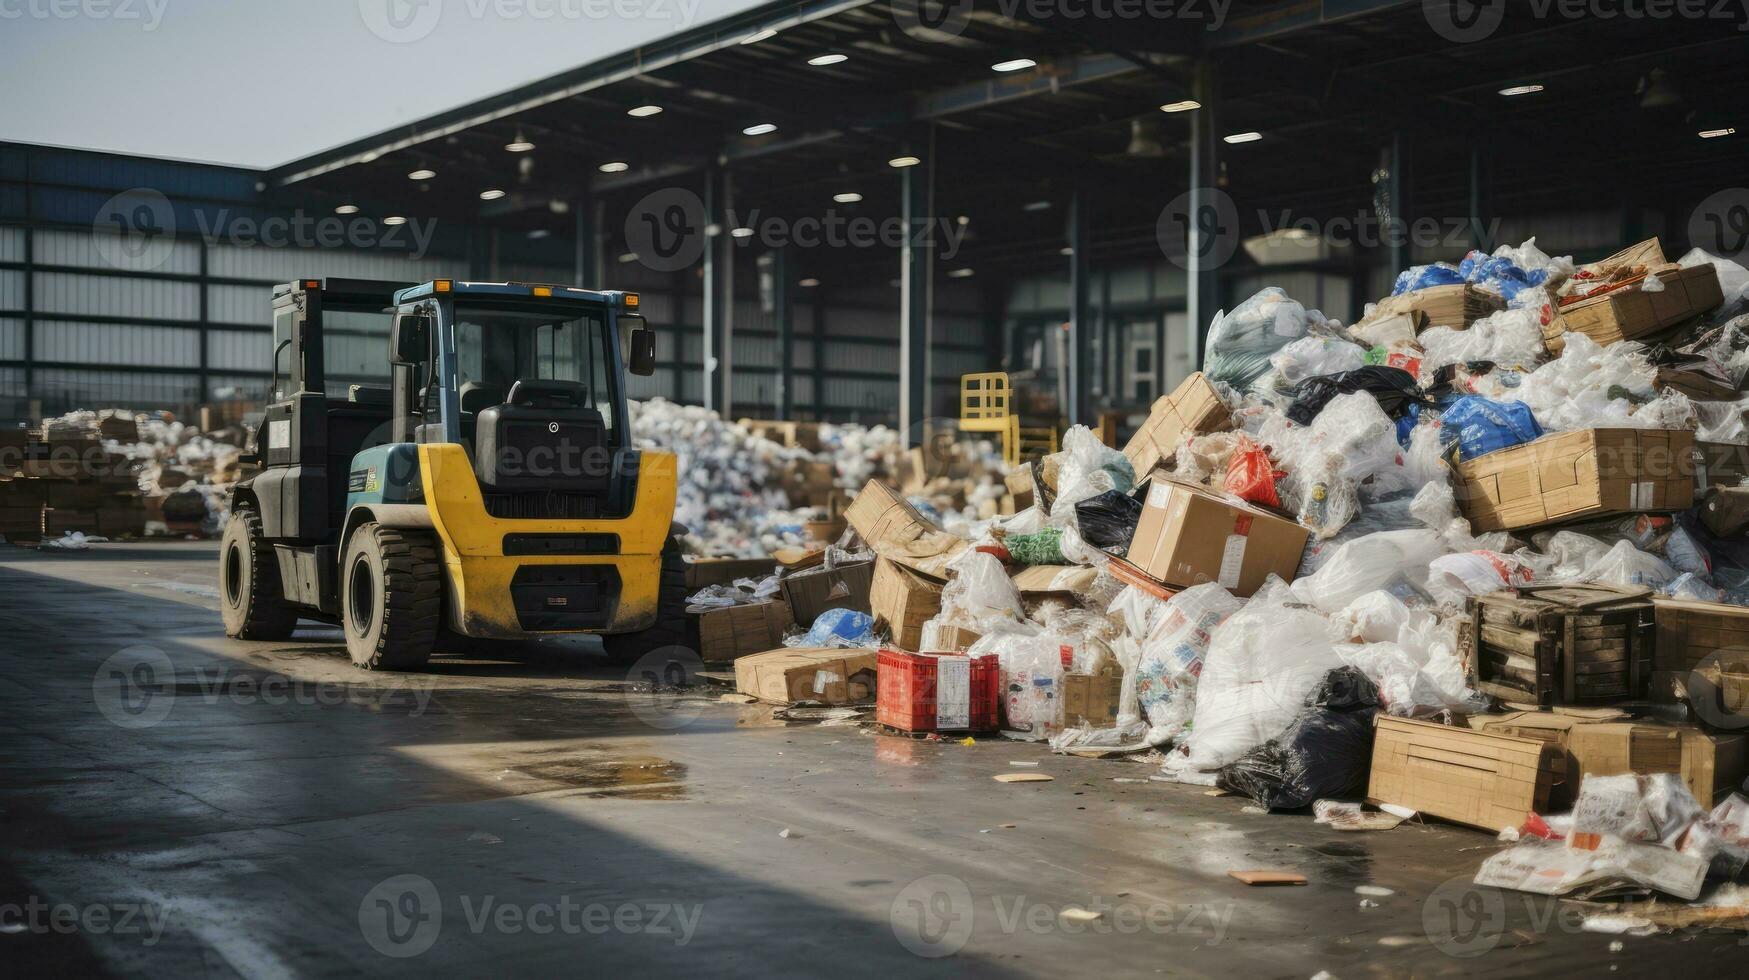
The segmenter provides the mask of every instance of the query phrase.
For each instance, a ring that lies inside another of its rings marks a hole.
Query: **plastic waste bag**
[[[1537,439],[1544,434],[1529,406],[1521,402],[1498,402],[1478,396],[1465,396],[1456,401],[1441,414],[1441,444],[1457,443],[1462,459],[1468,460]]]
[[[1288,344],[1305,336],[1308,328],[1307,310],[1280,288],[1271,286],[1259,291],[1230,311],[1219,314],[1209,328],[1203,373],[1211,380],[1245,391],[1270,368],[1270,357]]]
[[[807,631],[785,639],[785,646],[822,648],[833,647],[874,647],[879,643],[873,632],[873,617],[866,613],[842,608],[832,608],[822,612]]]
[[[1076,526],[1083,540],[1094,547],[1103,548],[1128,547],[1144,506],[1125,491],[1109,490],[1075,504]]]
[[[1429,563],[1443,554],[1445,549],[1439,535],[1431,530],[1417,528],[1371,534],[1346,542],[1311,575],[1297,579],[1291,587],[1295,595],[1321,610],[1334,613],[1365,593],[1401,584],[1421,589],[1425,582]]]
[[[1186,728],[1192,717],[1195,688],[1213,631],[1245,604],[1216,583],[1206,583],[1181,591],[1162,604],[1148,623],[1142,641],[1140,657],[1135,670],[1137,701],[1149,724],[1161,735],[1176,736]]]
[[[984,636],[967,650],[969,655],[996,653],[1000,663],[1004,733],[1023,740],[1041,741],[1063,726],[1062,680],[1065,670],[1062,638],[1047,632],[1032,634],[1005,631]]]
[[[1330,401],[1342,394],[1364,391],[1370,393],[1385,413],[1395,417],[1407,411],[1409,405],[1416,402],[1431,402],[1419,389],[1415,376],[1401,369],[1379,365],[1367,365],[1340,373],[1309,378],[1296,386],[1292,393],[1293,400],[1287,411],[1288,418],[1300,425],[1310,425]]]
[[[1064,436],[1057,473],[1056,498],[1051,511],[1052,518],[1060,520],[1072,516],[1077,503],[1110,490],[1126,493],[1134,488],[1136,475],[1128,459],[1120,452],[1104,445],[1085,425],[1072,426]]]
[[[1010,534],[1004,538],[1004,543],[1015,563],[1023,565],[1055,565],[1064,564],[1062,545],[1063,530],[1052,527],[1029,534]]]
[[[997,622],[1014,623],[1027,619],[1020,595],[1002,564],[994,555],[969,547],[948,563],[949,579],[942,589],[939,618],[945,623],[961,625],[982,633],[992,632]]]
[[[1243,795],[1269,809],[1299,809],[1323,798],[1363,795],[1370,770],[1373,720],[1379,705],[1378,693],[1372,682],[1356,668],[1344,667],[1329,671],[1308,696],[1304,707],[1281,734],[1222,769],[1216,783],[1220,788]]]
[[[1545,354],[1540,307],[1527,306],[1499,311],[1477,321],[1464,330],[1432,326],[1417,337],[1422,346],[1421,377],[1429,377],[1448,365],[1487,361],[1504,368],[1529,370],[1541,362]],[[1528,291],[1520,297],[1535,295]]]
[[[1362,367],[1366,362],[1367,349],[1355,344],[1335,337],[1307,336],[1286,345],[1270,357],[1270,363],[1285,384],[1291,387],[1308,378],[1345,372]]]
[[[1215,770],[1233,762],[1280,733],[1293,721],[1308,694],[1329,670],[1342,665],[1327,637],[1326,618],[1304,607],[1280,579],[1272,576],[1246,604],[1213,631],[1196,690],[1192,727],[1188,734],[1187,765],[1196,770]]]
[[[1241,434],[1232,454],[1223,486],[1226,491],[1244,500],[1268,507],[1279,507],[1281,503],[1276,489],[1274,466],[1265,448]],[[1133,532],[1134,521],[1129,529]]]
[[[1484,550],[1477,550],[1441,556],[1429,562],[1427,591],[1442,604],[1461,607],[1468,597],[1488,594],[1506,588],[1530,584],[1533,579],[1533,571],[1511,556]]]
[[[1676,570],[1656,556],[1636,548],[1632,542],[1624,540],[1617,543],[1578,576],[1577,581],[1625,587],[1644,587],[1659,588],[1673,581],[1677,576]]]

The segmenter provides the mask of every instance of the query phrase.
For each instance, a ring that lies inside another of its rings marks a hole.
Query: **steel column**
[[[905,234],[901,252],[900,346],[900,385],[899,428],[904,446],[921,445],[925,436],[921,425],[928,416],[930,380],[928,376],[928,348],[930,333],[930,283],[933,255],[930,232],[932,217],[931,182],[932,161],[925,161],[924,165],[904,168],[900,171],[901,189],[901,212]]]
[[[1090,424],[1093,375],[1097,368],[1092,359],[1091,348],[1093,325],[1090,308],[1089,264],[1090,242],[1087,191],[1078,187],[1071,196],[1067,226],[1067,235],[1070,251],[1069,363],[1065,367],[1068,380],[1068,403],[1063,407],[1071,424]]]
[[[1217,245],[1213,237],[1220,210],[1217,204],[1219,166],[1217,152],[1218,98],[1214,65],[1203,59],[1194,68],[1192,95],[1201,107],[1191,112],[1189,187],[1190,197],[1187,213],[1186,307],[1192,363],[1200,368],[1204,351],[1204,339],[1215,315],[1221,308]],[[1166,376],[1166,348],[1163,344],[1159,353],[1159,374],[1163,381]],[[1227,229],[1227,233],[1236,234],[1238,229]]]

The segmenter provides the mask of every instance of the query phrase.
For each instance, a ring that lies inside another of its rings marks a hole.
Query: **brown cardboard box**
[[[833,489],[835,470],[831,462],[798,459],[785,463],[778,471],[778,484],[785,494],[792,509],[826,506]]]
[[[1562,749],[1552,742],[1446,726],[1380,714],[1376,721],[1376,733],[1367,798],[1369,803],[1402,805],[1428,815],[1492,832],[1521,825],[1529,812],[1547,813],[1552,790],[1563,777]]]
[[[1371,315],[1363,319],[1359,327],[1366,328],[1392,317],[1407,314],[1415,317],[1420,330],[1437,327],[1465,330],[1476,321],[1505,308],[1505,300],[1468,284],[1450,284],[1431,287],[1388,297],[1377,304]]]
[[[1606,776],[1632,772],[1639,773],[1684,772],[1684,731],[1673,727],[1626,721],[1593,721],[1582,716],[1554,712],[1525,711],[1496,716],[1474,716],[1470,720],[1473,729],[1548,742],[1559,746],[1566,753],[1564,781],[1551,793],[1550,806],[1558,810],[1569,807],[1578,786],[1586,775]]]
[[[780,599],[769,599],[753,603],[730,607],[688,607],[687,614],[696,618],[701,659],[708,662],[730,661],[751,654],[774,649],[782,645],[785,633],[793,623],[788,605]]]
[[[738,692],[772,703],[787,704],[799,701],[813,701],[829,704],[847,704],[870,700],[875,694],[877,652],[873,650],[808,648],[784,648],[742,657],[735,661],[736,686]]]
[[[1682,734],[1682,776],[1699,804],[1709,808],[1733,792],[1740,792],[1749,766],[1749,736],[1740,733],[1714,734],[1687,727],[1679,729]]]
[[[893,644],[904,651],[920,652],[923,625],[940,612],[942,584],[903,566],[883,558],[877,561],[870,596],[870,606],[874,619],[874,629],[892,636]]]
[[[1603,346],[1655,334],[1720,305],[1723,295],[1714,265],[1708,263],[1684,269],[1671,265],[1661,266],[1654,272],[1664,285],[1663,290],[1648,292],[1635,283],[1567,305],[1544,329],[1545,343],[1553,355],[1564,347],[1562,335],[1568,332],[1584,333]]]
[[[1656,671],[1687,672],[1709,661],[1733,668],[1749,662],[1749,608],[1721,603],[1655,598],[1656,633],[1653,666]]]
[[[929,651],[919,652],[958,652],[966,650],[980,639],[982,634],[961,626],[949,626],[938,629],[935,642]]]
[[[737,423],[755,436],[773,441],[783,445],[818,453],[822,448],[819,433],[819,423],[742,418]]]
[[[1107,728],[1116,724],[1123,678],[1115,673],[1091,674],[1067,673],[1063,679],[1064,719],[1067,727]]]
[[[1294,578],[1309,534],[1306,528],[1285,517],[1220,497],[1202,488],[1156,477],[1151,485],[1126,557],[1145,573],[1167,584],[1185,587],[1216,581],[1238,597],[1250,597],[1272,572],[1288,582]]]
[[[870,612],[870,592],[875,564],[870,561],[842,562],[830,569],[820,565],[787,575],[780,581],[782,596],[791,609],[796,623],[806,630],[821,613],[831,608],[846,608],[866,613]]]
[[[1073,598],[1085,593],[1092,585],[1097,576],[1097,570],[1086,566],[1064,565],[1037,565],[1023,568],[1010,576],[1012,582],[1018,592],[1025,598],[1043,598],[1053,596]]]
[[[764,579],[776,570],[777,562],[770,558],[747,559],[737,558],[687,558],[684,562],[687,592],[688,596],[710,585],[728,585],[741,578]]]
[[[1171,462],[1182,435],[1208,433],[1232,428],[1231,414],[1214,387],[1200,371],[1190,375],[1175,391],[1156,400],[1147,419],[1122,450],[1134,469],[1137,478],[1141,479],[1157,467]]]
[[[968,545],[965,540],[946,532],[926,519],[894,489],[876,480],[871,480],[856,497],[846,511],[847,521],[876,554],[936,578],[946,579],[948,562]]]
[[[1025,466],[1007,474],[1004,479],[1007,490],[1003,505],[1008,514],[1018,513],[1034,505],[1033,475],[1030,466]]]
[[[1692,506],[1694,497],[1693,433],[1687,431],[1642,429],[1584,429],[1549,434],[1531,442],[1456,463],[1454,487],[1459,505],[1474,532],[1518,529],[1605,515],[1680,510]]]

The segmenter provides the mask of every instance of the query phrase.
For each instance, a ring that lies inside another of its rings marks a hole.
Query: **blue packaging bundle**
[[[1462,459],[1471,459],[1496,451],[1532,441],[1544,434],[1528,406],[1520,402],[1499,402],[1478,396],[1467,396],[1457,400],[1441,416],[1441,445],[1458,442]]]
[[[1456,266],[1441,262],[1428,265],[1412,267],[1401,272],[1396,279],[1392,291],[1392,296],[1441,285],[1461,284],[1466,281]]]
[[[1458,266],[1442,262],[1412,267],[1399,274],[1394,283],[1392,293],[1396,295],[1437,286],[1468,283],[1497,294],[1510,302],[1523,288],[1541,285],[1547,278],[1547,270],[1526,271],[1504,256],[1491,256],[1481,251],[1471,251]]]
[[[873,618],[869,614],[845,608],[832,608],[824,611],[816,619],[799,645],[814,648],[852,646],[873,646],[876,642],[873,632]]]

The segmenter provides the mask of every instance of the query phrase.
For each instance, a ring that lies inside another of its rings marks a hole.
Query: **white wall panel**
[[[161,374],[106,370],[81,370],[41,369],[36,374],[34,382],[47,411],[61,412],[75,408],[130,407],[139,408],[191,406],[200,402],[200,385],[197,375]]]
[[[774,338],[736,336],[732,337],[732,362],[735,366],[768,367],[774,368],[778,366],[779,342]]]
[[[25,272],[17,270],[0,270],[0,309],[23,311],[25,303]]]
[[[20,227],[12,226],[0,226],[0,262],[20,262],[24,261],[26,229]]]
[[[5,318],[0,320],[0,360],[21,360],[25,354],[25,340],[24,321],[20,319]]]
[[[208,317],[211,322],[247,325],[270,325],[272,314],[272,287],[267,285],[249,286],[209,285],[207,289],[208,305]]]
[[[300,278],[344,277],[419,282],[434,278],[465,278],[466,265],[464,261],[431,258],[415,260],[402,253],[364,251],[352,249],[307,249],[219,244],[211,247],[209,257],[209,275],[219,278],[254,279],[272,283],[285,282]]]
[[[35,233],[33,263],[46,266],[59,265],[108,270],[189,274],[199,274],[201,242],[193,240],[175,240],[166,251],[160,242],[153,242],[136,255],[130,255],[130,249],[113,233],[102,231],[75,231],[60,229],[38,229]]]
[[[24,378],[25,374],[23,368],[0,368],[0,396],[15,397],[25,397],[27,393],[25,387]]]
[[[246,370],[250,371],[271,370],[273,341],[271,330],[265,328],[257,331],[212,330],[208,335],[208,363],[211,368],[226,370]]]
[[[35,325],[35,358],[43,361],[124,366],[135,365],[162,367],[192,366],[199,364],[199,332],[191,328],[53,321],[38,321]]]
[[[36,305],[39,311],[94,316],[131,317],[194,321],[199,317],[199,286],[192,283],[110,276],[39,272],[35,274]]]
[[[828,370],[882,371],[895,372],[899,370],[899,345],[879,345],[827,340],[824,346],[825,365]]]

